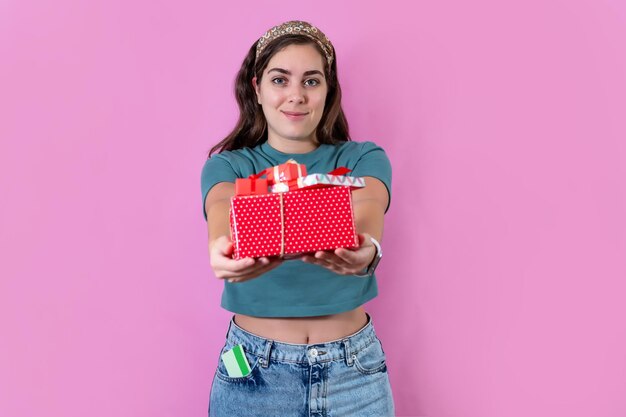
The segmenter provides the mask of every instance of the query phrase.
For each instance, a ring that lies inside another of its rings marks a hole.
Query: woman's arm
[[[383,182],[376,178],[365,176],[366,187],[352,191],[352,198],[356,229],[360,242],[359,248],[353,249],[339,248],[333,252],[319,251],[312,255],[306,255],[301,258],[304,262],[313,263],[327,268],[339,274],[346,275],[358,274],[372,262],[377,250],[369,238],[370,236],[379,241],[382,241],[384,213],[389,201],[388,192]]]
[[[209,250],[217,238],[224,236],[230,236],[229,215],[230,199],[234,194],[234,184],[229,182],[221,182],[212,187],[207,195],[205,203],[205,210],[207,214],[207,218],[209,238]]]
[[[275,259],[271,260],[266,257],[235,260],[231,258],[234,248],[230,236],[229,212],[230,206],[230,199],[234,194],[234,183],[222,182],[212,187],[206,197],[205,206],[207,217],[209,240],[209,249],[211,266],[217,279],[226,279],[230,282],[240,282],[255,278],[279,265],[282,260]]]
[[[383,223],[385,210],[388,205],[389,197],[386,187],[379,179],[372,177],[365,177],[366,187],[354,190],[352,194],[353,207],[357,233],[366,233],[373,237],[378,241],[382,241],[383,229]]]

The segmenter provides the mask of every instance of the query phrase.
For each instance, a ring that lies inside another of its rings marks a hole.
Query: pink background
[[[325,31],[336,47],[346,109],[354,140],[373,140],[386,148],[394,168],[393,200],[387,216],[378,297],[367,305],[386,351],[398,416],[451,417],[626,416],[626,216],[626,3],[606,0],[458,1],[404,2],[384,1],[250,2],[77,0],[31,1],[4,0],[0,5],[0,277],[0,416],[126,417],[205,416],[212,377],[231,314],[219,307],[222,284],[211,275],[200,193],[200,171],[208,149],[228,132],[238,116],[231,90],[234,76],[253,41],[271,26],[293,18],[307,19]]]

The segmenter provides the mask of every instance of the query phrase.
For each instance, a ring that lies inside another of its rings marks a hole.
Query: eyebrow
[[[268,73],[274,71],[289,75],[293,75],[290,71],[280,68],[273,68],[268,71]],[[324,77],[323,73],[317,70],[311,70],[304,72],[304,76],[312,75],[314,74],[318,74]]]

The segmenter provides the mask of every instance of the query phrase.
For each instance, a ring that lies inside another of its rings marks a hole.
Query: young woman
[[[341,91],[337,76],[335,51],[330,41],[319,29],[304,21],[289,21],[271,29],[252,45],[236,78],[235,92],[240,111],[239,120],[233,132],[212,149],[202,171],[201,183],[205,217],[208,223],[211,265],[217,278],[225,280],[221,306],[233,313],[211,388],[209,416],[394,416],[394,406],[383,348],[363,304],[378,294],[374,270],[382,254],[379,243],[383,230],[383,219],[390,202],[391,168],[384,150],[372,142],[351,142],[346,119],[341,106]],[[295,259],[266,258],[233,260],[229,226],[229,205],[236,180],[286,162],[289,158],[305,165],[308,173],[326,173],[343,165],[351,170],[350,175],[365,177],[366,187],[352,191],[354,217],[360,245],[356,250],[343,248],[303,255]],[[251,370],[243,376],[230,376],[222,355],[240,344]]]

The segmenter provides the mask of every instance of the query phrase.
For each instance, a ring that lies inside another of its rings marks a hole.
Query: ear
[[[258,85],[257,84],[257,78],[256,76],[252,78],[252,84],[256,94],[258,104],[260,104],[260,90]]]

